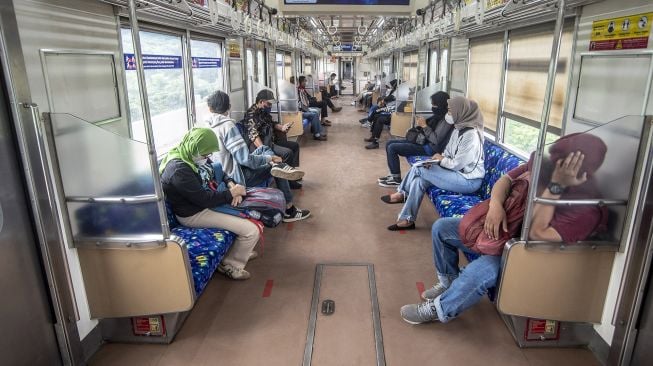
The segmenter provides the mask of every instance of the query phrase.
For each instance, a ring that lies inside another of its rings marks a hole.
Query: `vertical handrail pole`
[[[162,231],[164,238],[168,238],[170,233],[162,188],[160,180],[157,157],[153,132],[147,93],[140,39],[139,28],[136,11],[136,0],[129,0],[128,6],[129,8],[129,19],[132,32],[132,39],[136,64],[136,69],[141,101],[141,106],[143,113],[144,127],[150,162],[151,172],[153,177],[156,196],[160,199],[157,204]]]
[[[522,228],[521,239],[527,242],[529,234],[535,197],[537,192],[540,169],[542,161],[544,146],[545,145],[552,100],[554,90],[556,73],[563,30],[565,5],[565,0],[558,1],[558,11],[555,25],[555,29],[548,72],[547,84],[541,120],[541,125],[531,173],[531,176],[526,209]]]

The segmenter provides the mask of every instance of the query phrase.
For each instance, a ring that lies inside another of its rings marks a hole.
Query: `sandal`
[[[399,204],[404,203],[405,199],[400,200],[402,201],[398,201],[396,202],[391,200],[391,195],[385,195],[380,197],[380,199],[384,202],[388,204]]]
[[[400,226],[396,224],[394,224],[388,227],[387,229],[391,231],[411,230],[412,230],[416,229],[414,221],[409,224],[411,225],[405,226]]]

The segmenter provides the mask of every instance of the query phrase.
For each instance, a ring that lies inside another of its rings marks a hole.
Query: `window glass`
[[[430,51],[429,70],[429,86],[437,83],[437,76],[438,57],[438,53],[437,49],[435,49]]]
[[[210,114],[206,101],[209,95],[217,90],[224,90],[222,47],[222,43],[196,40],[191,39],[191,56],[193,59],[193,66],[192,70],[193,76],[193,90],[195,103],[196,121],[198,124],[202,124]]]
[[[289,81],[290,81],[290,77],[293,76],[292,63],[292,58],[291,54],[284,54],[284,80]]]
[[[439,76],[440,80],[438,80],[442,82],[442,90],[447,90],[448,74],[448,50],[446,49],[442,49],[441,51],[440,64]]]
[[[141,31],[140,37],[145,70],[144,71],[156,150],[159,155],[165,153],[173,147],[188,130],[188,118],[182,55],[182,40],[180,36]],[[131,120],[132,136],[137,141],[146,141],[138,83],[133,56],[133,48],[130,29],[121,29],[123,52],[125,56],[126,80]]]
[[[539,128],[523,123],[506,118],[505,123],[504,143],[519,150],[524,156],[528,156],[537,146],[537,141],[539,133]],[[546,144],[554,141],[559,137],[555,134],[548,132],[546,138]]]
[[[501,65],[503,50],[503,33],[486,38],[470,40],[470,53],[468,87],[468,97],[477,102],[483,115],[484,123],[485,128],[491,131],[496,131],[497,118],[500,94],[501,74]]]
[[[260,84],[265,85],[267,85],[267,80],[265,74],[265,54],[264,50],[259,49],[257,52],[257,80]]]
[[[246,52],[246,64],[247,72],[246,79],[248,83],[251,76],[252,78],[256,78],[255,69],[255,63],[253,51],[252,49],[247,49]]]
[[[547,81],[553,36],[554,24],[550,23],[545,26],[539,26],[522,29],[511,30],[509,34],[509,51],[505,90],[505,111],[537,122],[541,120]],[[569,23],[564,27],[560,48],[560,53],[551,108],[549,125],[561,128],[566,97],[568,80],[571,63],[571,55],[573,36],[573,23]]]
[[[284,57],[283,53],[276,53],[276,61],[277,75],[277,79],[282,80],[284,79]]]

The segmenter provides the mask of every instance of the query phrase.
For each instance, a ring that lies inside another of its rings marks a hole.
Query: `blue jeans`
[[[319,115],[319,113],[315,113],[315,112],[310,111],[308,112],[302,112],[302,118],[304,119],[308,119],[312,127],[312,132],[314,136],[318,136],[321,135],[322,130]]]
[[[405,140],[389,140],[386,145],[387,164],[391,175],[401,176],[399,156],[428,155],[434,154],[428,145],[420,145],[408,142]]]
[[[441,322],[446,323],[480,301],[490,288],[495,286],[499,275],[501,256],[482,255],[470,263],[463,269],[459,269],[458,265],[459,259],[459,251],[474,253],[464,246],[459,236],[458,228],[462,218],[441,218],[432,225],[432,240],[434,261],[438,278],[441,284],[449,288],[434,300],[438,317]]]
[[[433,165],[429,168],[423,167],[412,167],[408,174],[396,191],[403,193],[406,201],[399,215],[399,220],[415,221],[424,193],[432,186],[445,190],[460,193],[473,193],[479,189],[483,180],[482,178],[472,179],[467,179],[457,172],[443,168],[438,165]]]

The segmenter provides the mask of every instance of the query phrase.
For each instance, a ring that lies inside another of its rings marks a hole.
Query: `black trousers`
[[[389,125],[391,120],[391,116],[389,115],[383,115],[379,114],[379,115],[374,116],[372,124],[371,131],[372,138],[379,139],[383,130],[384,125]]]
[[[333,110],[335,106],[334,105],[330,98],[329,94],[325,91],[323,89],[322,93],[321,91],[322,101],[326,103],[328,107],[332,109]]]
[[[276,155],[282,158],[284,162],[288,164],[293,167],[299,167],[300,158],[300,147],[298,143],[292,141],[284,140],[282,141],[275,142],[272,148]]]
[[[325,101],[321,101],[311,100],[309,103],[309,107],[313,107],[320,108],[321,110],[321,116],[322,118],[326,118],[328,115],[327,104]]]

